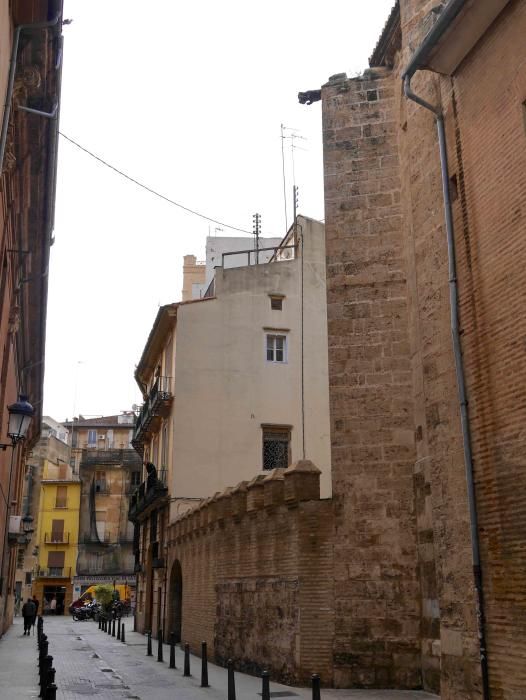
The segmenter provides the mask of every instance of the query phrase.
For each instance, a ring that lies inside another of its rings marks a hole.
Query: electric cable
[[[60,136],[102,164],[126,179],[152,194],[169,203],[191,214],[226,228],[248,234],[252,234],[252,232],[220,221],[196,211],[160,193],[107,162],[101,157],[92,152],[64,133],[59,131]]]

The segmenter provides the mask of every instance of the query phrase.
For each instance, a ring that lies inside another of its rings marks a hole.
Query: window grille
[[[290,461],[290,428],[275,426],[263,428],[263,470],[271,470],[277,468],[288,468]]]

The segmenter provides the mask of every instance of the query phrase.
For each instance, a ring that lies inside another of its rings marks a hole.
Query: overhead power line
[[[106,161],[80,144],[76,141],[62,132],[59,132],[62,137],[82,151],[129,181],[161,199],[191,214],[229,229],[249,234],[253,232],[220,221],[189,208],[160,193],[136,179],[130,176],[121,170]]]

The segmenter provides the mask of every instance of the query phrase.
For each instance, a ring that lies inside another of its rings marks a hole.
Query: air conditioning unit
[[[104,435],[99,435],[98,438],[100,440],[105,440],[106,436]]]

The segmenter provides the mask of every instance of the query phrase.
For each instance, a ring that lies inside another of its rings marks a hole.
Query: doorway
[[[169,601],[170,605],[169,628],[169,632],[175,634],[175,643],[180,643],[182,638],[182,596],[183,590],[182,569],[179,561],[175,560],[172,567],[170,577],[170,594]]]

